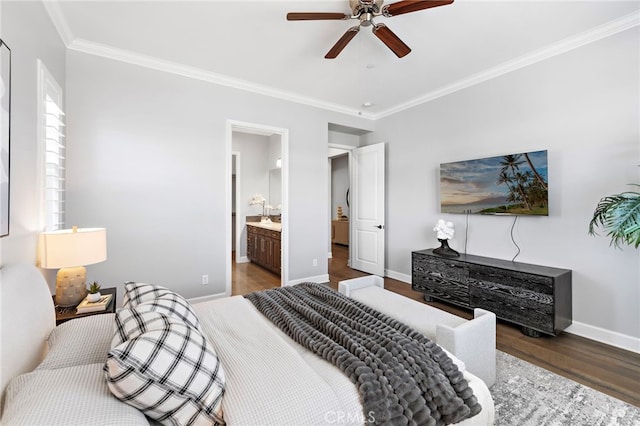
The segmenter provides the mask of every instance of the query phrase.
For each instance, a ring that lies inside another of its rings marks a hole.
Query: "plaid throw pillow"
[[[144,305],[148,305],[147,309],[154,310],[179,319],[188,325],[201,331],[199,321],[189,302],[181,296],[164,287],[145,283],[127,282],[125,285],[125,292],[123,302],[123,308],[134,308]],[[118,334],[113,338],[119,337],[121,343],[127,340],[127,336],[123,334]],[[112,346],[116,345],[112,342]]]
[[[123,308],[135,307],[141,303],[155,300],[156,299],[170,290],[164,287],[151,284],[129,281],[125,283],[125,293],[123,299]]]
[[[110,391],[120,400],[139,409],[148,416],[167,425],[224,424],[221,407],[225,381],[223,369],[213,349],[199,329],[190,326],[177,318],[149,308],[155,302],[146,302],[134,308],[121,309],[116,315],[116,327],[127,337],[126,341],[112,348],[108,355],[104,369]]]

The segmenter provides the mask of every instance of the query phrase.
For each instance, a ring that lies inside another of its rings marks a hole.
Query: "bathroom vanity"
[[[255,263],[279,275],[281,274],[281,234],[282,230],[281,223],[274,222],[270,223],[258,222],[247,222],[247,255],[250,261]]]

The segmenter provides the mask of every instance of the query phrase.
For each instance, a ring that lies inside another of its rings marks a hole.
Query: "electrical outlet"
[[[209,283],[209,279],[208,275],[202,275],[202,284],[205,285]]]
[[[313,259],[313,267],[317,267],[318,265],[318,261],[317,259]]]

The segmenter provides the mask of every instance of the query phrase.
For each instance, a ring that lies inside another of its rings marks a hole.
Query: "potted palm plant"
[[[628,191],[622,193],[603,197],[599,202],[593,214],[593,217],[589,225],[589,235],[596,235],[595,227],[599,227],[603,228],[611,239],[611,244],[618,248],[623,244],[633,245],[637,249],[640,245],[640,192]],[[636,187],[640,187],[640,185],[633,185]]]

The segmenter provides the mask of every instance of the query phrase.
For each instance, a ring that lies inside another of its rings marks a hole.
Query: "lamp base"
[[[57,306],[66,307],[76,306],[83,300],[87,293],[86,284],[86,269],[83,265],[77,267],[63,268],[59,270],[56,276],[56,290],[55,301]]]

